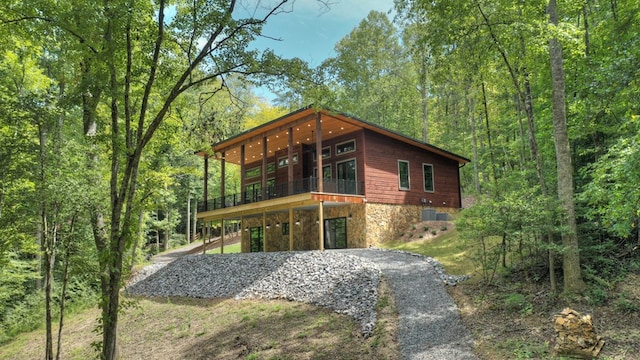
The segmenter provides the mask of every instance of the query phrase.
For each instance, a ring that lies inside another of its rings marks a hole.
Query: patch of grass
[[[632,295],[630,295],[627,291],[623,291],[618,295],[618,299],[615,301],[614,305],[617,310],[621,312],[628,313],[638,312],[639,308],[638,304],[632,299]]]
[[[474,274],[476,271],[476,267],[471,258],[473,251],[460,237],[456,229],[452,230],[442,234],[436,238],[412,242],[392,242],[381,245],[387,248],[412,252],[421,254],[435,258],[443,265],[448,273],[455,275]]]
[[[539,343],[530,343],[527,339],[524,338],[520,339],[511,339],[505,342],[501,347],[505,352],[510,353],[508,358],[513,359],[535,359],[548,358],[549,347],[548,343],[541,344]]]
[[[224,254],[239,253],[241,252],[241,243],[234,243],[236,244],[226,245],[224,247]],[[218,248],[211,249],[206,252],[208,254],[221,254],[219,246]]]
[[[337,314],[327,309],[301,303],[286,301],[211,299],[158,298],[154,299],[138,299],[140,307],[123,310],[119,319],[119,334],[120,356],[125,359],[150,358],[150,348],[154,359],[174,359],[210,358],[213,353],[216,358],[233,359],[385,359],[399,359],[400,355],[395,342],[395,330],[383,325],[376,328],[376,338],[362,338],[359,324],[348,316]],[[99,309],[90,309],[69,317],[63,331],[61,359],[88,359],[98,356],[90,345],[100,337],[91,331],[95,328]],[[0,359],[31,359],[42,358],[45,338],[43,329],[21,335],[13,341],[0,347]],[[389,324],[394,320],[384,313],[377,318],[384,324]]]

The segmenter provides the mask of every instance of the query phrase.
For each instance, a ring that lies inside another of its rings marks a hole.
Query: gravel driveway
[[[399,347],[404,359],[476,359],[472,352],[473,339],[461,322],[457,307],[445,289],[445,283],[456,283],[460,278],[445,275],[439,263],[430,258],[406,252],[371,249],[350,249],[344,250],[213,255],[194,255],[169,257],[144,269],[132,280],[127,289],[130,294],[144,296],[178,296],[204,298],[218,297],[287,299],[320,305],[351,316],[361,323],[363,334],[369,334],[375,325],[375,311],[377,300],[377,287],[381,274],[390,285],[399,315],[398,334]]]
[[[350,249],[341,251],[369,260],[377,265],[392,289],[399,316],[398,338],[400,349],[404,359],[476,359],[472,352],[473,340],[470,334],[461,322],[457,307],[450,296],[446,291],[441,277],[436,268],[425,257],[404,252],[363,249]]]

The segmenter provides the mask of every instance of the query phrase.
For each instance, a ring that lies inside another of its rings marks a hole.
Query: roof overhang
[[[216,144],[212,145],[213,157],[219,159],[224,156],[226,162],[240,164],[241,148],[244,144],[245,164],[261,160],[264,155],[265,148],[264,144],[266,140],[267,157],[273,156],[278,150],[287,149],[289,142],[289,131],[292,131],[293,145],[305,144],[309,145],[315,144],[317,135],[316,118],[320,116],[322,131],[322,139],[326,140],[362,129],[366,129],[442,156],[463,164],[470,162],[471,160],[421,141],[413,139],[396,132],[348,115],[327,109],[308,106],[246,131]],[[207,152],[201,151],[198,155],[205,156]]]

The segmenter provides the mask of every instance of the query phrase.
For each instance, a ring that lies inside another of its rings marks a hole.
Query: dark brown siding
[[[364,147],[366,148],[365,161],[365,194],[368,202],[377,203],[422,205],[422,198],[433,207],[450,207],[459,208],[460,204],[458,168],[457,162],[432,153],[386,137],[370,131],[366,131]],[[410,191],[399,190],[398,167],[398,160],[404,160],[409,162],[410,176]],[[422,166],[424,162],[433,165],[434,179],[434,192],[424,192]]]

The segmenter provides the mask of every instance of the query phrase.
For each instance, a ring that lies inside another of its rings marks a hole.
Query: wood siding
[[[332,179],[336,178],[336,163],[352,159],[356,159],[357,181],[364,182],[366,200],[371,203],[392,204],[424,205],[421,199],[425,199],[427,206],[440,207],[461,208],[461,202],[459,188],[459,166],[458,162],[369,130],[363,129],[323,141],[322,147],[331,147],[331,156],[323,160],[323,166],[331,165]],[[306,145],[296,144],[293,151],[298,154],[298,163],[294,165],[294,180],[311,177],[317,164],[314,158],[315,144]],[[287,183],[287,167],[278,167],[278,159],[287,155],[287,149],[281,149],[268,159],[268,163],[275,163],[276,172],[268,174],[267,179],[276,178],[276,184]],[[409,161],[410,186],[409,190],[399,190],[398,160]],[[433,165],[434,192],[424,192],[423,164]],[[344,154],[336,155],[336,145],[350,140],[356,140],[356,151]],[[246,169],[263,166],[261,160],[245,164]],[[261,175],[250,179],[245,178],[243,183],[248,184],[262,181]]]
[[[457,162],[381,135],[371,131],[365,131],[364,146],[366,150],[364,155],[365,194],[368,202],[374,203],[422,205],[422,199],[426,200],[428,205],[435,207],[450,207],[457,208],[461,207],[459,188],[459,171]],[[398,167],[398,160],[409,161],[410,190],[399,190]],[[433,165],[434,185],[434,192],[425,192],[423,180],[423,163]]]

